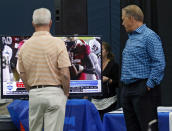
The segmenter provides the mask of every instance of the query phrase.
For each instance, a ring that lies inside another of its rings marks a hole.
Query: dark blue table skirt
[[[126,131],[125,121],[124,119],[124,115],[121,113],[107,113],[104,115],[103,124],[103,131]],[[159,123],[159,131],[169,131],[169,112],[162,112],[164,113],[159,112],[158,115],[159,121],[158,119]]]
[[[98,112],[93,104],[87,100],[81,99],[73,99],[67,101],[65,118],[64,127],[64,131],[102,131],[103,127],[102,128],[102,123],[99,115]],[[12,119],[17,128],[20,129],[20,122],[21,122],[26,131],[29,131],[29,123],[28,119],[29,113],[29,104],[27,100],[16,100],[9,105],[8,104],[8,109]]]

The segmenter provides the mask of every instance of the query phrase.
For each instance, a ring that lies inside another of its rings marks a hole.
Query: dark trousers
[[[149,127],[151,130],[152,131],[158,131],[158,121],[157,110],[157,106],[160,105],[160,86],[156,86],[149,91],[148,92],[146,84],[147,80],[147,79],[143,79],[145,80],[140,80],[134,83],[126,85],[124,83],[121,96],[122,100],[122,104],[124,115],[125,120],[127,129],[127,131],[148,131]]]

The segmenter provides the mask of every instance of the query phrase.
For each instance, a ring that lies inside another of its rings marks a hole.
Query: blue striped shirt
[[[132,83],[138,80],[139,79],[148,79],[146,83],[148,87],[152,88],[156,85],[159,85],[162,79],[163,79],[165,66],[165,59],[161,41],[158,35],[144,24],[128,35],[130,37],[129,38],[126,43],[125,47],[122,54],[122,62],[121,81],[127,84]]]

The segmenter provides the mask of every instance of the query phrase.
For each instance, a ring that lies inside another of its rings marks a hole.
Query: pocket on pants
[[[146,80],[143,80],[139,82],[136,86],[136,87],[138,91],[138,95],[143,96],[147,94],[145,93],[148,93],[146,82]]]
[[[61,107],[66,105],[67,98],[64,94],[60,94],[59,93],[51,95],[51,98],[47,101],[49,101],[48,104],[49,102],[48,107],[49,112],[51,110],[56,110],[60,108],[61,108]]]

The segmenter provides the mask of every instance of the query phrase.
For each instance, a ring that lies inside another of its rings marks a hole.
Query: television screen
[[[100,37],[90,36],[67,36],[63,37],[57,37],[64,41],[68,52],[71,63],[70,72],[71,77],[70,86],[70,96],[81,96],[90,95],[94,96],[96,95],[100,95],[102,91],[102,77],[101,72],[102,74],[101,51],[101,39]],[[22,81],[19,76],[18,72],[16,70],[16,65],[18,56],[18,52],[24,43],[30,37],[26,36],[2,36],[0,37],[1,47],[1,97],[4,98],[28,98],[28,93],[25,88]]]

